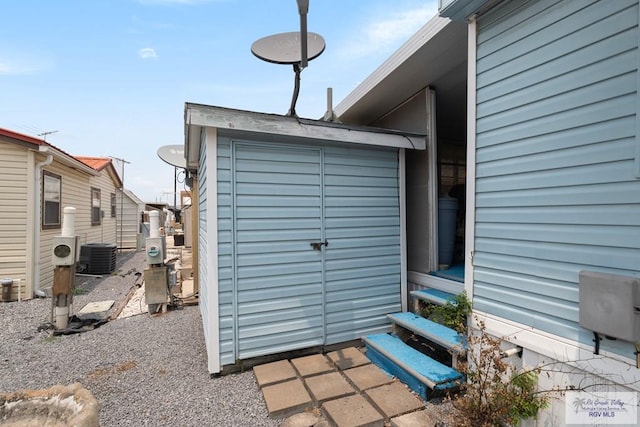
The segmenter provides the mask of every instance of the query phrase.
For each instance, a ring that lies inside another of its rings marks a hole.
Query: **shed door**
[[[313,250],[311,242],[321,242],[323,235],[321,213],[322,209],[321,150],[245,144],[234,144],[235,202],[236,284],[237,354],[240,359],[323,344],[323,273],[322,250]]]
[[[241,359],[359,338],[367,334],[388,331],[387,313],[400,310],[400,222],[397,151],[366,148],[312,147],[241,143],[233,143],[234,204],[235,278],[236,356]],[[314,249],[311,244],[327,242]]]

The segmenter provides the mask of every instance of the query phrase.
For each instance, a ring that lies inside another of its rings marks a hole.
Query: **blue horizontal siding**
[[[229,141],[223,140],[218,140],[217,149],[217,170],[216,177],[217,181],[218,235],[218,279],[217,288],[218,296],[220,361],[221,365],[227,365],[235,362],[234,333],[234,310],[233,287],[233,257],[231,208],[232,203],[230,177],[231,165],[231,147]],[[206,176],[206,172],[199,171],[199,176]],[[199,251],[205,246],[201,244]]]
[[[638,4],[636,0],[571,2],[552,0],[533,2],[507,2],[478,18],[477,58],[477,128],[474,275],[474,308],[570,339],[592,344],[578,323],[578,274],[583,269],[630,275],[640,275],[640,182],[634,175],[638,78]],[[628,353],[630,347],[604,341],[603,348]]]
[[[325,215],[326,237],[330,244],[326,251],[325,275],[326,291],[326,342],[330,344],[358,338],[368,334],[388,331],[389,324],[385,314],[398,310],[400,306],[400,263],[398,169],[398,160],[396,151],[331,148],[325,150]]]

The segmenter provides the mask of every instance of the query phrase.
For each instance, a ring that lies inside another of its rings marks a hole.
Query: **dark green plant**
[[[422,309],[422,316],[431,320],[462,332],[466,330],[466,325],[467,317],[472,313],[472,305],[467,296],[465,291],[455,296],[452,301],[447,301],[446,305],[439,305],[432,303],[425,303]]]

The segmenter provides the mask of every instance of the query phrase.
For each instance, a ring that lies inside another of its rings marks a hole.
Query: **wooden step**
[[[455,295],[447,292],[432,288],[428,288],[420,290],[412,291],[411,290],[410,295],[414,298],[423,301],[443,306],[449,303],[456,305],[455,299]]]
[[[363,338],[366,348],[366,355],[376,365],[391,375],[396,377],[425,399],[429,398],[432,392],[457,388],[464,377],[461,373],[432,359],[426,355],[410,347],[397,337],[389,334],[374,334]]]
[[[410,312],[388,314],[387,316],[393,324],[399,326],[431,341],[458,355],[466,352],[466,340],[456,331],[448,327],[432,321]]]

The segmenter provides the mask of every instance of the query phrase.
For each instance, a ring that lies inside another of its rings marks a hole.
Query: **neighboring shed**
[[[0,278],[13,278],[12,299],[28,299],[35,295],[45,296],[44,290],[52,286],[53,268],[51,261],[52,238],[61,232],[63,207],[71,206],[77,209],[75,227],[80,243],[99,242],[115,243],[115,219],[107,215],[102,219],[100,212],[106,205],[108,210],[111,202],[110,194],[115,194],[115,188],[120,185],[117,175],[97,170],[74,157],[40,139],[0,128],[0,203],[3,207],[0,211]]]
[[[191,104],[185,107],[186,127],[185,153],[190,174],[195,177],[198,206],[198,241],[196,247],[201,308],[210,373],[216,373],[240,360],[286,351],[333,344],[358,338],[369,333],[388,330],[387,313],[401,308],[404,283],[404,149],[409,148],[424,149],[424,136],[335,124],[318,121]]]
[[[124,191],[117,190],[117,199],[116,216],[117,220],[116,231],[116,240],[120,249],[137,249],[141,247],[141,232],[142,216],[145,209],[145,203],[141,200],[130,190],[124,189]]]
[[[466,183],[465,213],[464,288],[473,299],[474,315],[482,320],[491,334],[523,349],[521,362],[524,367],[547,366],[539,380],[541,390],[597,385],[597,390],[640,391],[640,372],[634,343],[618,338],[634,328],[628,324],[608,337],[599,336],[600,354],[596,356],[593,331],[581,326],[582,311],[601,312],[599,323],[633,318],[637,327],[637,311],[629,301],[614,298],[613,278],[601,280],[601,299],[581,309],[581,271],[625,277],[636,298],[640,293],[640,34],[638,0],[600,1],[533,0],[529,1],[441,0],[441,14],[454,19],[435,17],[335,108],[342,122],[416,131],[427,127],[427,151],[407,153],[407,197],[408,237],[408,280],[416,286],[454,289],[455,281],[432,276],[435,230],[411,219],[423,217],[428,223],[437,211],[437,191],[446,177],[441,159],[442,150],[458,145],[466,149],[465,179]],[[562,399],[553,399],[552,407],[538,418],[538,425],[564,425],[566,404]],[[455,88],[467,88],[466,99]],[[438,171],[435,181],[428,171]]]

